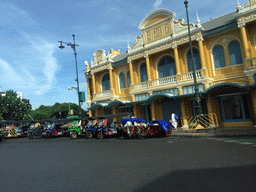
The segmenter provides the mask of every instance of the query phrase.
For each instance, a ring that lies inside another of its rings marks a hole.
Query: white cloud
[[[12,58],[9,58],[10,60],[0,58],[0,68],[1,84],[11,89],[25,91],[39,95],[44,94],[50,90],[54,81],[55,76],[56,72],[59,68],[56,58],[53,55],[56,48],[55,46],[43,39],[38,37],[31,37],[23,33],[23,37],[25,37],[26,43],[27,45],[20,48],[15,49],[15,48],[10,49],[10,53],[12,54]],[[24,54],[24,58],[20,59],[20,55]]]
[[[156,0],[156,1],[153,5],[155,10],[159,8],[159,7],[162,3],[162,0]]]
[[[0,9],[1,15],[0,24],[2,27],[5,26],[11,27],[17,29],[17,27],[23,27],[30,26],[28,27],[34,26],[38,26],[39,24],[34,21],[28,12],[25,11],[20,9],[14,5],[6,1],[2,1],[1,3],[0,1]]]

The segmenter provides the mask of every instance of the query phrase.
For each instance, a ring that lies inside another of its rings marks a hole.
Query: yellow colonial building
[[[143,19],[138,27],[142,34],[136,38],[136,43],[127,49],[125,53],[111,49],[110,53],[106,55],[105,50],[99,49],[94,52],[94,59],[89,66],[87,61],[85,73],[87,79],[88,97],[88,103],[90,116],[97,116],[130,112],[137,117],[147,120],[162,120],[169,121],[172,111],[182,118],[183,128],[188,126],[187,121],[191,120],[195,114],[194,84],[191,52],[189,44],[188,25],[183,19],[175,19],[176,13],[166,9],[159,9],[150,13]],[[237,126],[242,127],[254,126],[256,122],[256,91],[255,87],[256,61],[256,0],[250,0],[241,7],[238,3],[235,11],[210,20],[202,24],[197,16],[197,24],[190,24],[191,35],[196,75],[204,115],[212,114],[216,121],[209,124],[217,124],[221,127]],[[113,121],[121,120],[114,117]]]

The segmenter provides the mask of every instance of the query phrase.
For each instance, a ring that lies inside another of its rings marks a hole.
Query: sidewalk
[[[216,129],[216,133],[214,129],[196,130],[195,129],[191,130],[184,131],[183,129],[179,128],[177,129],[179,130],[173,130],[171,134],[171,137],[232,137],[251,136],[255,136],[256,138],[256,128],[254,127],[247,127],[243,128],[239,127],[235,127],[229,128],[220,127]]]

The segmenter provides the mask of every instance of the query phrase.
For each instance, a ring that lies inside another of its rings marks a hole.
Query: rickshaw
[[[171,123],[161,120],[156,120],[158,121],[151,121],[148,126],[150,130],[151,136],[164,136],[169,137],[172,131],[173,126],[172,125]]]
[[[134,138],[137,136],[141,137],[142,129],[144,125],[141,124],[146,122],[145,121],[145,120],[138,118],[131,118],[127,119],[122,119],[121,121],[122,125],[119,130],[118,136],[124,137],[122,136],[127,136],[129,139]]]

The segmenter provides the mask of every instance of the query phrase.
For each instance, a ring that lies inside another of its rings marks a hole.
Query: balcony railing
[[[193,78],[193,72],[188,72],[190,73],[181,74],[180,76],[181,80],[180,78],[181,81],[192,80]],[[196,78],[201,78],[202,76],[202,71],[201,70],[197,70],[196,72],[195,70],[196,76]]]
[[[134,91],[142,89],[146,89],[150,86],[148,86],[148,82],[144,82],[136,84],[133,85],[133,89]]]
[[[100,93],[95,93],[96,100],[98,98],[111,96],[111,90],[106,90],[108,91],[98,92]]]
[[[176,75],[175,75],[173,76],[172,76],[161,78],[160,79],[152,80],[152,86],[155,86],[167,84],[176,83],[177,79]]]
[[[246,58],[245,61],[245,69],[247,69],[248,70],[256,67],[256,58]]]

